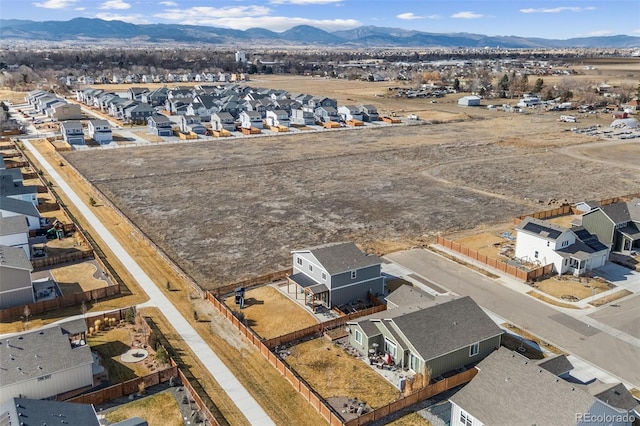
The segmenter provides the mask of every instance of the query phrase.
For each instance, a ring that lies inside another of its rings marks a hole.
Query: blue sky
[[[0,16],[5,19],[66,20],[76,17],[115,19],[133,23],[174,23],[223,27],[238,29],[261,27],[277,31],[283,31],[294,26],[303,24],[312,25],[330,31],[349,29],[364,25],[410,29],[440,33],[465,32],[489,35],[512,35],[563,39],[575,37],[622,34],[640,36],[640,0],[608,1],[570,0],[542,0],[532,1],[510,0],[477,1],[385,0],[89,0],[0,0]]]

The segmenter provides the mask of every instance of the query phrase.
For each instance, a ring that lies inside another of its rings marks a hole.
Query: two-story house
[[[211,115],[211,122],[212,130],[217,131],[225,130],[230,131],[235,131],[235,119],[230,113],[226,112],[218,112]]]
[[[201,124],[200,117],[196,115],[182,115],[180,118],[180,128],[181,132],[186,134],[192,132],[199,135],[204,135],[207,131],[205,126]]]
[[[62,134],[64,140],[68,143],[72,145],[84,145],[85,143],[83,128],[81,122],[77,121],[67,121],[60,123],[60,130]]]
[[[360,105],[358,108],[360,112],[362,115],[362,121],[368,122],[379,121],[379,114],[376,107],[372,105],[367,104],[365,105]]]
[[[252,127],[260,129],[264,128],[263,127],[263,123],[262,116],[259,112],[255,111],[242,111],[239,115],[239,119],[241,127],[248,129]]]
[[[158,136],[173,136],[172,124],[171,120],[167,116],[159,114],[151,115],[147,120],[147,131]]]
[[[113,137],[110,124],[105,120],[90,120],[88,124],[88,133],[90,137],[96,142],[100,144],[108,144],[113,141]]]
[[[292,251],[293,259],[293,273],[289,277],[289,282],[296,285],[305,295],[305,305],[314,306],[319,303],[328,307],[339,306],[360,300],[365,302],[370,294],[375,296],[384,294],[384,278],[381,273],[381,260],[376,256],[364,254],[353,242],[344,242],[324,244],[320,246]]]
[[[515,257],[526,263],[532,263],[544,266],[550,264],[554,264],[554,271],[559,274],[570,273],[576,275],[580,275],[590,270],[604,266],[608,258],[609,248],[600,242],[597,238],[582,227],[570,229],[545,221],[527,216],[516,228],[517,235],[516,240]]]
[[[626,202],[620,202],[611,204],[604,206],[597,206],[590,211],[582,215],[582,226],[590,232],[598,237],[601,242],[609,247],[613,252],[617,252],[628,255],[634,252],[640,252],[640,198],[636,198]]]
[[[363,121],[363,115],[361,111],[355,106],[351,105],[346,105],[338,107],[338,113],[343,121],[348,121],[352,120]]]

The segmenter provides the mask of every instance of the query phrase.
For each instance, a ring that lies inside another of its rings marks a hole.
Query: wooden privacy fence
[[[100,405],[118,398],[138,392],[140,384],[143,383],[146,388],[162,383],[168,382],[171,378],[179,376],[179,371],[178,367],[174,365],[166,369],[141,377],[140,377],[92,392],[85,394],[67,400],[64,402],[71,402],[87,404]]]
[[[400,399],[378,408],[349,421],[343,423],[344,426],[358,426],[365,425],[371,422],[376,421],[419,402],[432,397],[462,384],[469,382],[477,374],[478,370],[473,368],[420,389]]]
[[[387,416],[421,401],[469,381],[477,374],[477,370],[474,368],[418,390],[408,396],[376,409],[357,418],[346,422],[338,412],[283,360],[276,356],[267,344],[277,345],[281,341],[292,341],[294,333],[263,341],[258,335],[236,318],[231,310],[212,294],[207,292],[207,300],[244,335],[260,352],[268,361],[319,414],[332,426],[357,426],[364,425]],[[386,309],[385,305],[381,304],[365,310],[319,324],[300,331],[308,330],[305,336],[328,329],[328,323],[340,325],[345,323],[347,317],[353,318],[371,313]]]
[[[377,305],[370,308],[347,314],[347,315],[317,324],[289,333],[269,339],[264,340],[263,342],[267,347],[271,348],[310,336],[315,335],[320,335],[327,330],[334,329],[343,326],[349,321],[361,317],[385,310],[386,310],[386,305]]]
[[[554,270],[552,264],[540,267],[532,270],[526,271],[509,264],[507,262],[490,257],[477,251],[464,246],[459,243],[449,240],[441,236],[437,236],[437,244],[461,254],[472,259],[487,265],[497,270],[517,278],[525,282],[532,281],[536,278],[550,273]]]
[[[208,420],[211,425],[219,426],[220,424],[213,415],[191,384],[188,379],[180,369],[173,358],[169,358],[171,367],[146,376],[125,382],[103,389],[66,400],[68,402],[77,402],[98,405],[120,397],[128,395],[138,391],[138,385],[143,382],[146,387],[169,381],[173,377],[178,377],[183,387],[185,387],[195,402],[202,415]],[[126,319],[126,313],[130,308],[125,308],[109,312],[105,312],[85,318],[87,326],[94,324],[95,320],[101,319],[114,318],[119,321]],[[151,329],[145,318],[141,317],[148,329]]]
[[[120,289],[119,284],[116,284],[82,293],[72,294],[60,297],[54,299],[36,302],[31,304],[12,307],[0,310],[0,322],[6,322],[18,319],[24,315],[25,307],[29,307],[31,316],[60,309],[78,305],[83,302],[87,302],[93,300],[98,300],[120,294]]]
[[[515,217],[512,224],[517,225],[527,217],[531,217],[539,219],[546,219],[558,216],[573,214],[577,214],[578,212],[575,206],[564,205],[557,208],[548,210],[541,211],[525,215]],[[599,205],[604,206],[619,202],[625,202],[635,198],[640,198],[640,192],[604,199],[598,201]]]
[[[216,296],[219,298],[226,294],[233,292],[235,288],[242,287],[246,289],[267,283],[283,280],[292,273],[292,268],[288,268],[288,269],[249,279],[241,281],[218,288],[214,290]]]
[[[34,258],[30,261],[34,269],[38,269],[43,268],[49,266],[72,262],[89,258],[95,258],[93,248],[88,250],[78,251],[64,255],[47,257],[39,258]]]
[[[516,225],[520,224],[526,217],[532,217],[538,219],[546,219],[573,213],[572,207],[569,205],[564,205],[554,209],[541,211],[530,214],[519,216],[513,219],[513,224]]]

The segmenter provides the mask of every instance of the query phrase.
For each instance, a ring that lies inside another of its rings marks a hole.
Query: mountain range
[[[41,22],[25,20],[0,19],[0,38],[5,41],[12,40],[39,40],[56,42],[80,40],[96,42],[114,40],[125,40],[129,43],[135,42],[146,43],[164,43],[171,42],[244,46],[249,47],[254,45],[289,46],[315,46],[355,48],[387,47],[391,48],[414,47],[477,48],[492,47],[515,48],[640,48],[640,38],[625,35],[573,38],[564,40],[520,37],[516,36],[490,36],[468,33],[451,33],[447,34],[371,26],[364,26],[349,30],[330,32],[311,26],[301,25],[280,33],[261,28],[252,28],[245,30],[240,30],[203,26],[164,24],[137,25],[120,21],[83,18],[76,18],[68,21],[47,21]]]

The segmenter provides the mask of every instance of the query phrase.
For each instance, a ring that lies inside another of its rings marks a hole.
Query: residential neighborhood
[[[640,425],[640,132],[637,124],[640,101],[639,42],[631,5],[547,7],[446,2],[362,3],[339,0],[278,0],[253,4],[232,1],[82,2],[51,0],[26,4],[3,2],[0,72],[0,425],[143,426],[327,425],[336,426],[528,426]],[[517,22],[521,36],[493,36],[480,33],[513,31]]]

